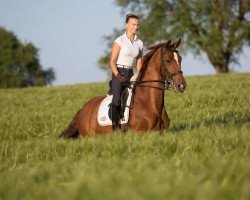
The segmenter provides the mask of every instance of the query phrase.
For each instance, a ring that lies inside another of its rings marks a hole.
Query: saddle
[[[97,117],[98,124],[101,126],[105,126],[112,125],[111,114],[111,104],[113,96],[114,95],[108,95],[106,96],[108,97],[104,98],[99,107]],[[124,89],[121,95],[121,105],[120,120],[120,124],[127,124],[129,120],[129,115],[131,104],[133,93],[133,86],[129,86]],[[133,78],[132,76],[131,80]]]

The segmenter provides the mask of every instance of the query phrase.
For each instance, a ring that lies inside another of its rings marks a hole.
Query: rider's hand
[[[121,83],[125,82],[125,78],[119,73],[117,73],[116,77],[120,83]]]

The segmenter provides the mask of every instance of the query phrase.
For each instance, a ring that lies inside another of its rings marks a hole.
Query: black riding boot
[[[112,105],[112,123],[113,131],[115,131],[119,129],[120,112],[120,106],[118,106]]]

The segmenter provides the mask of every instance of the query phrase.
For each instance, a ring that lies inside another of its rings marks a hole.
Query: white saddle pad
[[[103,126],[112,125],[112,121],[110,119],[108,115],[109,107],[111,103],[113,96],[114,95],[107,95],[107,96],[101,103],[98,112],[97,118],[99,125]],[[129,118],[129,107],[126,107],[124,113],[124,118],[120,120],[120,124],[124,124],[128,122]],[[129,94],[127,100],[126,105],[129,106],[131,102],[132,93],[132,89],[129,88],[128,90]]]

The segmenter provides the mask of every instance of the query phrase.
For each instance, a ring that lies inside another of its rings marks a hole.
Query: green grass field
[[[192,77],[187,78],[188,88],[184,94],[178,94],[167,90],[165,102],[171,121],[170,127],[162,137],[156,131],[149,134],[137,135],[130,132],[124,135],[118,134],[73,140],[65,140],[56,138],[68,124],[77,111],[86,101],[95,96],[104,94],[107,90],[107,83],[86,84],[60,87],[17,89],[0,89],[0,96],[0,190],[0,199],[40,199],[109,199],[187,199],[246,200],[250,198],[250,73]]]

